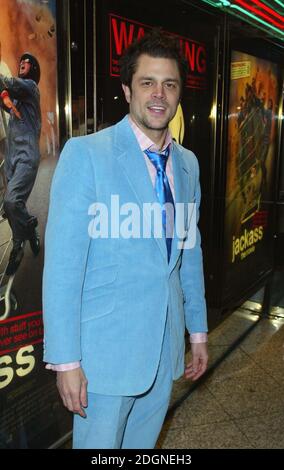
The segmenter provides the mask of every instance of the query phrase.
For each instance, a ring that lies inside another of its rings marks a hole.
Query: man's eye
[[[152,82],[150,81],[144,81],[143,83],[142,81],[142,86],[148,87],[152,85]]]
[[[176,88],[176,84],[174,83],[167,83],[165,84],[167,88],[172,89]]]

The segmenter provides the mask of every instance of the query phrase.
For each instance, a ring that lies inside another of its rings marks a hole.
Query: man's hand
[[[67,371],[57,371],[57,386],[64,405],[70,411],[78,414],[83,417],[86,417],[86,414],[83,408],[87,408],[87,381],[83,371],[81,367],[75,369]]]
[[[21,115],[20,113],[15,106],[10,98],[9,94],[7,90],[3,90],[1,94],[1,97],[6,108],[13,111],[15,115],[18,119],[21,119]]]
[[[191,343],[192,360],[187,364],[185,371],[185,377],[194,381],[196,380],[206,371],[208,362],[208,355],[207,342],[201,343]]]

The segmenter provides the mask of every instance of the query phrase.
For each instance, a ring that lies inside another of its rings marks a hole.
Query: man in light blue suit
[[[43,298],[45,337],[44,360],[49,363],[47,367],[57,371],[57,385],[64,404],[74,415],[73,448],[154,448],[168,408],[173,381],[185,373],[186,377],[197,380],[207,368],[207,325],[200,235],[196,224],[200,195],[198,162],[194,154],[173,141],[167,126],[175,114],[186,75],[185,65],[176,42],[156,31],[147,34],[128,48],[121,62],[121,81],[130,112],[120,123],[92,135],[71,139],[64,148],[53,179],[46,235]],[[184,342],[185,326],[190,333],[192,360],[184,367]]]

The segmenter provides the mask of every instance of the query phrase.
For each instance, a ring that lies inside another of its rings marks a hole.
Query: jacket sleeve
[[[51,187],[50,204],[45,237],[45,257],[43,277],[43,308],[44,330],[44,361],[55,364],[79,361],[81,357],[80,332],[81,298],[90,241],[88,230],[90,219],[88,212],[89,206],[95,201],[95,187],[93,169],[88,149],[80,143],[82,138],[76,138],[68,141],[62,153],[54,175]]]
[[[9,78],[11,77],[6,77],[0,74],[0,93],[6,89],[9,93],[11,99],[16,99],[24,101],[26,97],[27,98],[35,94],[36,92],[37,86],[33,80],[27,79],[23,79],[15,77]]]
[[[195,242],[191,248],[191,243],[189,243],[189,248],[183,248],[182,261],[180,273],[181,284],[184,296],[185,320],[187,329],[190,334],[195,333],[208,332],[207,323],[207,311],[206,307],[204,283],[203,262],[200,233],[198,227],[200,199],[201,198],[199,178],[199,169],[198,162],[195,156],[193,154],[195,173],[195,206],[194,208],[196,217],[191,217],[191,224],[195,224],[195,227],[191,226],[187,236],[194,234],[195,236]]]

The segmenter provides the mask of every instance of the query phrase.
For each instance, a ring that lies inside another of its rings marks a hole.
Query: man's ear
[[[130,103],[131,99],[131,91],[129,87],[127,85],[123,84],[122,85],[122,86],[127,103]]]

